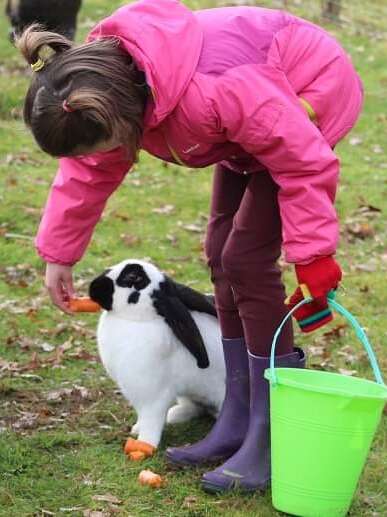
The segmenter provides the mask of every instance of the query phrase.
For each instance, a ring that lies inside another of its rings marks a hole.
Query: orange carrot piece
[[[141,485],[145,485],[149,486],[153,488],[158,488],[162,487],[165,483],[165,481],[160,475],[156,474],[150,470],[142,470],[139,475],[138,480]]]
[[[74,312],[99,312],[101,309],[100,305],[89,298],[85,297],[83,298],[73,298],[69,300],[69,308]]]
[[[136,440],[132,438],[128,438],[128,439],[125,445],[124,450],[125,454],[129,454],[133,452],[142,452],[147,457],[149,457],[153,455],[156,449],[155,447],[148,443],[138,440]]]
[[[132,461],[141,461],[145,459],[146,457],[145,453],[140,451],[133,451],[129,453],[128,456]]]

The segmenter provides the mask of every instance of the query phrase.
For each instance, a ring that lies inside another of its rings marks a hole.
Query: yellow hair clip
[[[44,68],[45,64],[45,63],[40,57],[36,62],[30,65],[33,72],[38,72]]]

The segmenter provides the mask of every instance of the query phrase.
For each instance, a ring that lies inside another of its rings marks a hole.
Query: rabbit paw
[[[156,449],[154,446],[146,442],[129,438],[126,443],[124,449],[125,454],[133,461],[141,461],[148,457],[152,456],[155,453]]]
[[[167,420],[166,420],[168,424],[174,424],[188,421],[197,416],[201,414],[204,411],[199,406],[192,402],[188,400],[184,399],[184,400],[173,406],[168,410],[167,416]]]

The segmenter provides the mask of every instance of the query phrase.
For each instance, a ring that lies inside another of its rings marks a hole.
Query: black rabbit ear
[[[107,277],[105,273],[96,278],[92,281],[89,287],[89,295],[92,300],[96,302],[102,307],[106,310],[112,310],[114,290],[114,284],[111,278]]]
[[[213,316],[217,317],[217,314],[214,301],[214,297],[210,295],[205,295],[189,287],[174,281],[168,277],[166,277],[166,281],[170,284],[171,288],[175,293],[176,295],[181,301],[189,310],[194,311],[203,312]]]
[[[168,280],[161,283],[159,289],[153,292],[152,296],[154,306],[158,314],[163,317],[166,322],[170,327],[174,334],[196,359],[198,367],[203,369],[209,367],[209,359],[202,337],[198,328],[188,309],[176,294],[174,287]]]

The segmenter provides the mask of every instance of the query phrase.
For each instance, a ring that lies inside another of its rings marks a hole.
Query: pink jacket
[[[115,36],[145,73],[153,95],[146,112],[142,149],[164,160],[181,163],[193,168],[221,162],[238,172],[268,170],[279,187],[279,202],[283,227],[283,241],[287,262],[309,262],[315,257],[334,254],[338,239],[338,224],[334,204],[340,164],[331,148],[353,127],[361,108],[362,100],[361,83],[346,54],[334,39],[312,24],[283,12],[255,7],[229,7],[192,12],[177,0],[142,0],[121,8],[96,26],[88,38]],[[119,185],[132,165],[124,149],[119,148],[110,152],[60,160],[60,167],[50,193],[36,240],[38,251],[45,261],[70,265],[79,260],[86,248],[108,198]],[[300,97],[314,110],[318,127],[312,123]]]

